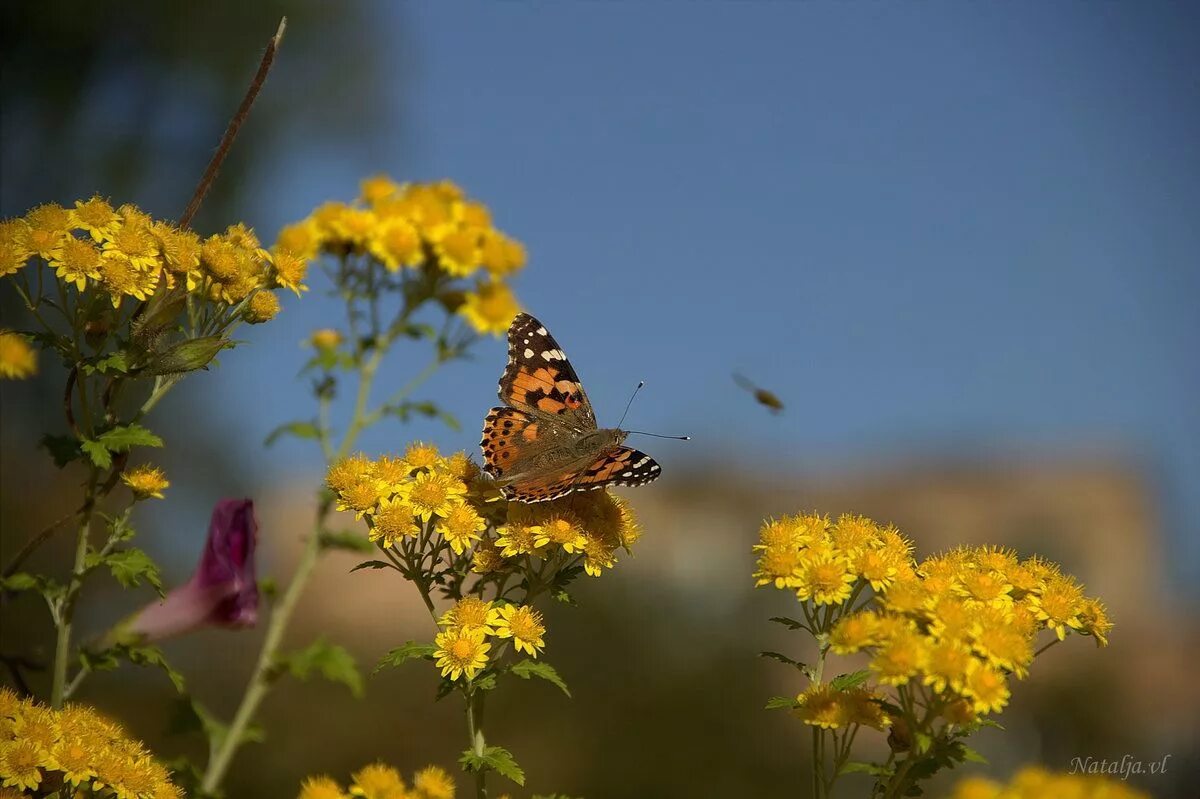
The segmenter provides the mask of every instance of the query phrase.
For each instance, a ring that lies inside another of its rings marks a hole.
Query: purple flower
[[[142,609],[121,630],[122,638],[129,637],[141,642],[153,642],[208,626],[243,628],[253,626],[257,621],[258,593],[254,561],[257,527],[252,499],[223,499],[213,509],[206,545],[197,569],[188,582],[170,591],[165,598]]]

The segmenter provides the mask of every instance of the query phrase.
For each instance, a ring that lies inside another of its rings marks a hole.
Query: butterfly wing
[[[546,415],[557,416],[562,424],[575,430],[590,431],[597,428],[594,411],[574,369],[563,351],[542,323],[530,315],[521,313],[513,320],[508,333],[508,362],[499,383],[499,396],[502,402],[535,416]]]
[[[502,486],[502,490],[509,499],[525,502],[541,502],[559,498],[577,490],[596,490],[610,485],[627,486],[638,486],[651,482],[661,475],[661,467],[650,456],[636,449],[620,446],[602,454],[581,470],[568,470],[531,478],[527,480],[517,480],[508,485]]]

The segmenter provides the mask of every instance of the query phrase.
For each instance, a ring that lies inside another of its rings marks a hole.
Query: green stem
[[[72,620],[76,598],[82,584],[87,554],[89,532],[95,497],[95,489],[99,474],[94,468],[88,482],[82,514],[77,533],[76,549],[71,579],[54,615],[56,627],[56,641],[54,667],[52,677],[51,706],[56,709],[60,708],[65,698],[70,651]]]
[[[486,750],[486,742],[483,731],[484,691],[472,691],[467,698],[467,718],[469,737],[473,753],[478,757],[482,757]],[[486,770],[481,768],[475,772],[476,794],[477,799],[486,799],[487,795],[486,780]]]
[[[227,734],[207,766],[201,785],[202,793],[212,794],[222,781],[250,723],[273,681],[278,651],[291,616],[317,563],[321,548],[319,535],[314,533],[310,538],[286,592],[272,614],[256,666]]]

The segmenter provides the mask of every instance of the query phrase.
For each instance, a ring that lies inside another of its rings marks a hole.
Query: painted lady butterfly
[[[526,313],[517,315],[508,332],[508,363],[499,383],[499,398],[508,406],[492,408],[485,418],[481,443],[486,471],[496,480],[507,498],[525,502],[539,502],[558,498],[577,490],[599,489],[609,485],[638,486],[652,481],[660,475],[661,468],[649,455],[622,445],[628,432],[618,429],[598,429],[594,411],[569,360],[541,322]]]

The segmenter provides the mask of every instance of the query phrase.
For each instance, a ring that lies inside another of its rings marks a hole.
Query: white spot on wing
[[[524,351],[524,358],[532,358],[534,354],[532,349],[526,348]]]

